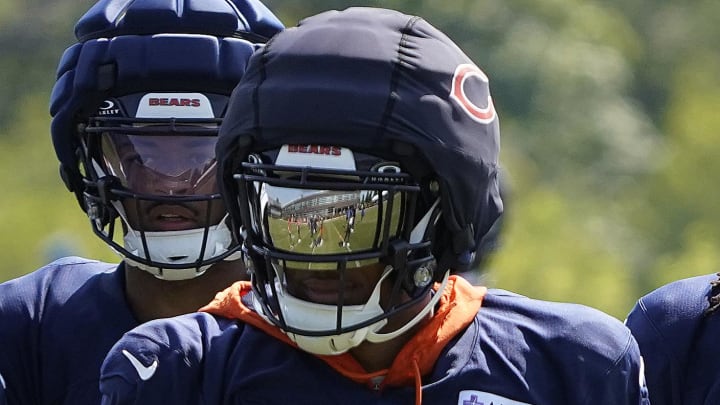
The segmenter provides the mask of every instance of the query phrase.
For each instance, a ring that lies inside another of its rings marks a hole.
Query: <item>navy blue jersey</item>
[[[687,404],[692,405],[720,405],[720,354],[717,350],[717,341],[720,336],[720,314],[712,313],[707,315],[703,314],[709,306],[709,296],[711,292],[711,282],[718,279],[718,275],[707,275],[677,281],[664,286],[641,298],[630,313],[626,322],[638,341],[646,366],[646,375],[653,405]]]
[[[498,405],[588,405],[648,405],[647,392],[644,388],[638,348],[628,329],[617,320],[596,310],[578,305],[539,301],[499,290],[491,290],[484,296],[480,310],[469,314],[467,323],[442,346],[432,345],[432,338],[442,334],[423,329],[407,344],[417,347],[411,354],[405,349],[397,356],[412,360],[398,366],[406,370],[410,380],[400,384],[384,384],[380,374],[367,374],[361,382],[357,372],[340,364],[350,359],[342,356],[316,356],[300,350],[281,340],[271,327],[201,312],[147,323],[126,334],[111,350],[102,368],[101,387],[104,404],[319,404],[414,404],[420,401],[427,404]],[[440,314],[443,306],[454,307],[447,312],[464,311],[462,302],[441,299]],[[414,370],[430,355],[430,368],[423,374]],[[251,292],[241,300],[248,304]]]
[[[5,379],[7,402],[14,405],[43,404],[97,404],[100,399],[98,384],[100,365],[109,348],[126,331],[138,325],[131,312],[124,295],[124,270],[122,266],[75,257],[56,261],[28,275],[0,284],[0,372]]]

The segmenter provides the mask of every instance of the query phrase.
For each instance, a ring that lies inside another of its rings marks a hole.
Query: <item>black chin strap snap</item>
[[[437,266],[436,260],[430,252],[430,243],[428,242],[426,247],[418,248],[411,250],[408,241],[397,239],[389,243],[389,254],[382,259],[383,263],[393,267],[396,275],[401,278],[400,282],[403,289],[409,296],[414,298],[426,291],[437,278],[436,270]]]

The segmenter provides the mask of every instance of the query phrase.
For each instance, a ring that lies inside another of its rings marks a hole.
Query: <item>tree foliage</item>
[[[720,216],[715,208],[720,194],[713,185],[720,148],[720,80],[717,74],[720,62],[716,47],[720,29],[713,19],[720,10],[720,3],[707,0],[689,4],[665,1],[499,0],[387,0],[363,1],[319,0],[267,0],[266,4],[289,26],[316,12],[356,5],[382,6],[420,15],[454,39],[490,76],[493,95],[501,120],[503,145],[502,162],[512,189],[500,248],[484,271],[489,286],[509,289],[537,298],[577,302],[593,306],[622,318],[639,296],[673,279],[717,271]],[[6,187],[0,203],[0,244],[5,254],[0,270],[0,281],[32,271],[57,254],[72,253],[116,261],[109,249],[92,235],[87,220],[57,176],[57,163],[49,140],[47,102],[57,60],[72,40],[72,25],[91,3],[66,0],[51,2],[7,0],[0,7],[0,67],[6,79],[0,85],[4,100],[0,107],[0,183]]]

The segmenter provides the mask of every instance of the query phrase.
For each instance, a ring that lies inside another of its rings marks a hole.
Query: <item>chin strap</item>
[[[177,269],[169,269],[146,265],[147,264],[140,263],[117,252],[129,265],[150,273],[159,279],[169,281],[177,281],[193,279],[202,275],[211,267],[216,263],[211,264],[198,267],[193,267]],[[239,252],[236,252],[223,259],[222,261],[233,261],[241,259],[243,253]]]
[[[199,257],[202,243],[206,228],[198,228],[189,230],[156,232],[138,232],[130,229],[124,237],[124,245],[130,256],[124,259],[141,269],[149,272],[161,279],[174,280],[180,280],[196,277],[204,273],[211,265],[194,266]],[[209,259],[225,253],[232,242],[232,238],[229,230],[222,220],[218,225],[207,228],[208,235],[203,259]],[[188,265],[188,267],[177,269],[161,268],[165,263],[175,265]],[[132,256],[151,260],[154,265],[140,263]],[[240,258],[241,252],[236,252],[224,260],[234,260]],[[147,245],[147,252],[142,242],[143,236]]]
[[[418,323],[429,314],[433,312],[437,303],[442,296],[442,293],[448,283],[450,272],[448,269],[445,274],[438,290],[434,293],[432,298],[428,304],[410,321],[400,328],[390,333],[378,333],[371,330],[367,335],[366,340],[373,343],[381,343],[392,339],[406,332]]]
[[[169,281],[177,281],[193,279],[200,276],[206,272],[210,265],[204,266],[197,268],[171,269],[165,269],[144,264],[123,256],[123,260],[127,262],[128,265],[149,273],[159,279]]]
[[[154,276],[159,279],[167,281],[179,281],[192,279],[201,276],[210,268],[218,262],[198,267],[192,267],[176,269],[170,269],[147,265],[131,259],[119,253],[118,253],[129,265],[152,274]],[[236,252],[221,260],[228,262],[238,260],[242,258],[242,252]]]

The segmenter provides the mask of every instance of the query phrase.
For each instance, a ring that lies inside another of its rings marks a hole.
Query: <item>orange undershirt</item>
[[[338,372],[356,382],[369,385],[374,377],[385,376],[382,386],[411,386],[418,383],[418,371],[421,376],[427,375],[432,369],[440,353],[449,341],[471,323],[480,308],[484,297],[487,291],[486,287],[474,286],[459,276],[450,276],[433,318],[408,342],[398,354],[389,369],[368,374],[350,353],[331,356],[317,356]],[[241,298],[252,290],[248,281],[239,281],[216,295],[215,300],[199,310],[232,319],[237,319],[261,329],[270,335],[290,345],[297,347],[282,331],[267,322],[241,302]]]

